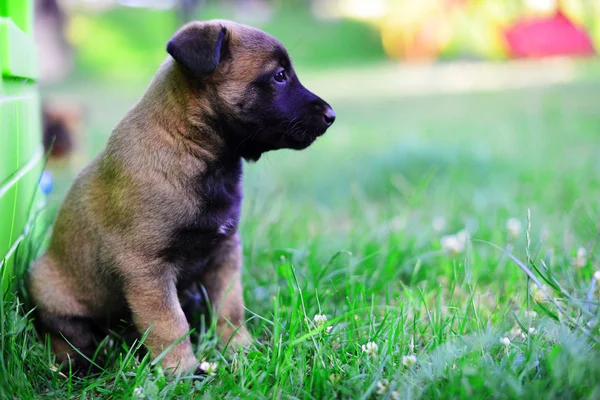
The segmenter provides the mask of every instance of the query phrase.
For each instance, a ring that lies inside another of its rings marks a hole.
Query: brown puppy
[[[29,280],[30,293],[36,305],[36,322],[41,333],[50,335],[52,348],[62,363],[69,360],[79,369],[87,367],[85,360],[67,344],[72,344],[88,357],[93,355],[97,341],[116,320],[131,320],[141,334],[151,327],[146,346],[156,356],[191,329],[183,311],[185,293],[196,295],[195,287],[203,287],[218,318],[217,329],[222,339],[244,344],[251,337],[243,326],[244,316],[241,276],[241,250],[238,225],[242,195],[242,159],[256,161],[266,151],[283,148],[305,149],[333,123],[336,115],[328,104],[302,86],[293,69],[284,46],[276,39],[259,30],[227,21],[191,22],[178,31],[167,44],[167,57],[142,98],[115,128],[105,149],[76,179],[58,214],[48,251],[34,263]],[[188,338],[177,344],[162,360],[162,365],[173,373],[195,371],[198,363]]]

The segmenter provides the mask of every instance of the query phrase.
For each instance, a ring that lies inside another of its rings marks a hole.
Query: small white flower
[[[327,321],[327,316],[323,314],[318,314],[314,316],[314,321],[315,325],[317,328],[323,326]]]
[[[515,218],[510,218],[507,220],[506,227],[508,232],[509,238],[509,240],[513,240],[520,236],[522,230],[522,226],[521,221]]]
[[[598,282],[600,282],[600,270],[594,273],[593,278]]]
[[[366,345],[362,345],[361,347],[363,352],[364,352],[373,357],[376,357],[378,352],[378,346],[376,343],[372,342],[368,342]]]
[[[538,317],[537,311],[529,310],[525,312],[525,316],[534,319]]]
[[[391,394],[391,398],[394,400],[398,400],[400,399],[400,395],[398,391],[392,391]]]
[[[530,335],[534,335],[537,331],[534,327],[530,327],[527,333],[525,332],[521,332],[521,335],[523,339],[525,339]]]
[[[327,327],[326,328],[326,332],[329,333],[330,333],[333,328],[333,326],[329,326]]]
[[[434,218],[432,222],[432,226],[435,232],[440,233],[446,228],[446,220],[443,216],[438,216]]]
[[[414,355],[409,355],[405,356],[402,356],[402,364],[408,368],[410,368],[414,366],[416,364],[417,360],[416,356]]]
[[[451,255],[457,255],[463,252],[465,248],[468,239],[468,235],[467,231],[463,230],[454,235],[446,235],[441,238],[441,245],[443,250],[447,253]]]
[[[578,248],[576,256],[574,260],[573,261],[573,265],[577,268],[583,268],[587,263],[587,252],[585,248],[581,247],[579,248]]]
[[[511,342],[509,338],[508,337],[504,337],[500,339],[500,343],[504,346],[505,353],[508,354],[509,352],[509,347]]]
[[[379,381],[377,381],[377,394],[380,395],[384,395],[388,392],[389,386],[389,382],[387,379],[383,379]]]
[[[144,393],[144,391],[142,387],[136,387],[133,391],[133,398],[138,399],[142,399],[146,397]]]
[[[204,361],[200,364],[200,369],[202,370],[209,375],[213,376],[217,374],[216,373],[218,368],[218,364],[216,363],[211,363]]]

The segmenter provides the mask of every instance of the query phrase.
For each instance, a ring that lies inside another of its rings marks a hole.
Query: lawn
[[[21,305],[25,296],[3,300],[0,363],[0,398],[220,398],[600,398],[599,286],[593,277],[600,264],[600,80],[592,79],[559,79],[527,87],[488,91],[441,90],[450,85],[431,86],[444,66],[421,75],[421,81],[398,83],[403,74],[393,66],[385,65],[342,72],[309,72],[305,84],[330,101],[339,116],[333,128],[306,152],[275,152],[246,167],[245,198],[241,231],[244,242],[246,317],[257,343],[243,352],[219,351],[211,326],[193,333],[198,358],[216,364],[215,374],[198,380],[190,376],[168,378],[146,358],[114,337],[100,348],[111,361],[103,373],[81,380],[56,372],[49,352],[34,334]],[[77,92],[91,101],[88,132],[94,135],[90,156],[142,89],[77,86]],[[528,70],[532,81],[545,73],[546,64]],[[65,186],[58,175],[58,197]],[[467,81],[474,71],[463,69]],[[420,95],[417,86],[430,88]]]

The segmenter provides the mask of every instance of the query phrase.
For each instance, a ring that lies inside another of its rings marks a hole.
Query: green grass
[[[600,398],[600,361],[598,321],[598,284],[592,278],[600,263],[598,248],[600,212],[600,83],[589,81],[503,92],[416,96],[361,97],[359,86],[335,98],[336,90],[350,86],[346,78],[326,80],[322,87],[339,115],[334,128],[306,152],[276,152],[246,168],[245,199],[242,228],[245,258],[244,282],[248,324],[258,342],[244,353],[221,353],[210,327],[194,339],[198,357],[218,364],[218,375],[197,380],[190,377],[168,378],[118,339],[101,347],[112,362],[102,374],[81,381],[52,371],[52,357],[34,334],[18,298],[6,298],[1,307],[0,398],[10,398],[164,398],[496,398]],[[85,96],[95,99],[88,132],[97,135],[92,153],[124,111],[131,97],[100,95],[100,89],[86,88]],[[467,228],[471,239],[462,253],[452,256],[442,251],[441,238]],[[523,225],[518,237],[509,238],[507,219],[516,217]],[[587,249],[587,257],[577,266],[574,260],[579,247]],[[362,350],[369,341],[378,344],[374,356]],[[327,323],[319,328],[313,318],[318,314],[327,315]],[[550,299],[540,295],[534,280],[543,283]],[[434,229],[433,220],[444,218],[446,227]],[[413,367],[404,365],[409,354],[417,358]],[[349,77],[358,82],[365,73],[364,69]],[[522,338],[521,331],[531,328],[536,332]],[[499,341],[506,336],[512,341],[507,348]],[[319,77],[307,77],[307,87]]]

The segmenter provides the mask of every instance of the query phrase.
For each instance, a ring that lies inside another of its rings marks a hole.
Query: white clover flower
[[[136,387],[133,391],[133,398],[138,399],[142,399],[146,397],[146,396],[142,387]]]
[[[367,353],[369,356],[376,357],[378,352],[378,346],[376,343],[369,341],[366,345],[362,345],[361,347],[363,352]]]
[[[446,228],[446,220],[443,216],[438,216],[434,218],[432,222],[432,226],[435,232],[440,233]]]
[[[538,317],[537,311],[529,310],[525,312],[525,316],[533,319]]]
[[[446,235],[441,238],[441,245],[443,250],[447,253],[451,255],[457,255],[463,252],[465,248],[468,237],[468,232],[464,230],[454,235]]]
[[[537,331],[536,328],[532,327],[531,326],[528,330],[528,332],[522,332],[521,335],[523,339],[526,339],[529,335],[533,335],[538,332]]]
[[[585,248],[581,247],[579,247],[577,251],[575,259],[573,261],[573,266],[577,268],[581,268],[585,266],[587,263],[587,252]]]
[[[200,369],[202,370],[209,375],[213,376],[217,374],[216,373],[218,368],[218,364],[216,363],[211,363],[204,361],[200,364]]]
[[[323,314],[318,314],[314,316],[314,320],[313,318],[316,327],[320,327],[324,325],[327,321],[327,316]]]
[[[593,278],[598,282],[600,282],[600,270],[594,273]]]
[[[515,218],[510,218],[507,220],[506,227],[508,232],[509,240],[513,240],[519,237],[522,231],[522,226],[521,221]]]
[[[402,364],[408,368],[411,368],[416,364],[417,360],[416,356],[414,355],[408,355],[406,356],[402,356]]]
[[[389,386],[389,382],[387,379],[383,379],[379,381],[377,381],[377,392],[375,392],[379,395],[384,395],[388,392]]]
[[[508,354],[509,352],[509,347],[511,342],[509,338],[508,337],[504,337],[500,339],[500,343],[504,346],[505,353]]]

